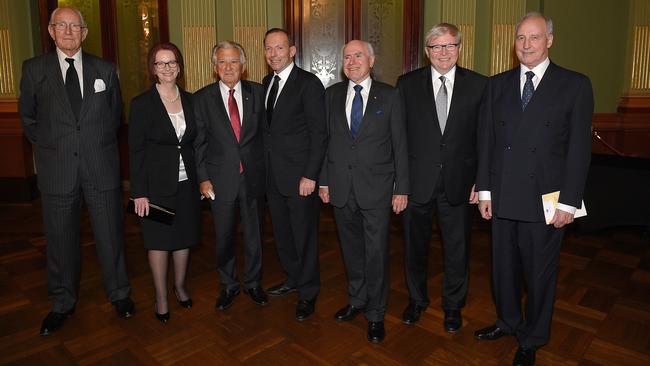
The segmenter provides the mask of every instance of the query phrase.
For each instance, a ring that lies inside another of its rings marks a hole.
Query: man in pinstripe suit
[[[120,88],[114,65],[80,50],[88,31],[81,14],[76,8],[62,7],[53,11],[48,30],[56,46],[56,51],[27,60],[23,64],[19,107],[25,134],[35,147],[35,155],[38,172],[38,187],[42,194],[43,215],[47,246],[48,294],[53,303],[51,311],[44,320],[40,331],[41,335],[48,335],[60,328],[66,318],[74,312],[78,296],[80,264],[80,208],[82,196],[88,208],[95,236],[97,253],[101,267],[106,294],[120,317],[130,317],[134,312],[134,305],[129,297],[131,289],[127,276],[124,255],[118,147],[116,133],[119,126],[121,107]]]

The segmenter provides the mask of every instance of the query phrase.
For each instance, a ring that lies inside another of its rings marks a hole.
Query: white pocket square
[[[94,89],[95,93],[98,93],[106,90],[106,86],[103,80],[101,79],[95,79],[94,84]]]

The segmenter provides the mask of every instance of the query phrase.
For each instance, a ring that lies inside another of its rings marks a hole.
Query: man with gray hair
[[[217,267],[221,285],[221,292],[215,306],[220,310],[225,310],[233,304],[235,298],[240,292],[240,284],[236,274],[235,257],[235,224],[237,208],[240,214],[243,233],[245,263],[243,281],[247,293],[254,302],[261,306],[267,305],[268,299],[261,285],[262,250],[261,241],[261,227],[265,186],[264,152],[261,129],[264,121],[264,92],[261,84],[240,79],[245,70],[246,57],[244,49],[236,42],[222,41],[212,49],[212,61],[218,81],[203,88],[194,95],[194,107],[198,131],[195,143],[198,179],[202,196],[210,200],[216,238]]]
[[[472,217],[469,204],[476,203],[477,195],[473,188],[477,165],[476,139],[480,106],[487,83],[487,77],[456,65],[462,48],[460,31],[454,24],[442,23],[433,27],[426,35],[425,52],[431,64],[401,76],[397,84],[402,100],[407,128],[411,190],[410,203],[404,215],[405,269],[406,281],[409,292],[409,303],[402,315],[403,324],[415,324],[430,302],[427,290],[428,266],[428,254],[432,233],[432,219],[435,210],[442,241],[444,271],[441,306],[444,312],[444,329],[451,334],[462,328],[461,310],[466,301],[469,277],[469,246]]]
[[[333,316],[338,321],[349,321],[363,311],[368,321],[367,340],[374,343],[381,342],[385,337],[384,319],[389,289],[388,275],[389,271],[389,225],[391,210],[398,215],[407,207],[409,185],[406,135],[398,92],[393,87],[373,79],[370,75],[375,59],[372,47],[368,42],[352,40],[343,48],[343,69],[348,80],[333,85],[326,90],[326,116],[329,138],[328,148],[321,172],[319,195],[324,203],[332,203],[348,279],[348,303]]]
[[[483,218],[492,221],[492,255],[493,287],[497,316],[496,324],[474,332],[478,340],[494,340],[506,335],[516,336],[519,345],[512,365],[534,365],[536,350],[548,342],[554,303],[561,244],[566,226],[573,221],[576,208],[580,207],[591,156],[591,122],[594,105],[592,88],[589,77],[563,68],[550,61],[548,51],[554,40],[551,20],[539,13],[529,13],[516,26],[515,51],[520,63],[518,67],[490,78],[481,118],[479,132],[479,164],[476,187],[479,192],[479,210]],[[555,192],[559,197],[550,220],[546,221],[542,201],[542,195]],[[526,294],[525,316],[521,305],[522,289],[525,284]]]
[[[46,336],[59,329],[67,318],[74,313],[77,301],[81,262],[80,253],[80,213],[82,197],[88,209],[95,237],[95,244],[107,297],[113,304],[119,316],[126,319],[135,313],[134,305],[129,296],[131,291],[125,266],[118,144],[117,138],[122,106],[120,88],[115,65],[82,51],[81,44],[89,33],[80,11],[71,7],[61,7],[53,11],[48,29],[56,47],[56,51],[24,61],[22,72],[19,105],[25,135],[35,147],[35,158],[38,171],[38,186],[42,195],[43,217],[47,246],[47,264],[48,292],[53,308],[42,323],[40,334]]]

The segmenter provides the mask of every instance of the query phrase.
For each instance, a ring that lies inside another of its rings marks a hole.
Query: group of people
[[[590,158],[590,132],[593,96],[588,77],[553,64],[547,55],[553,41],[552,21],[540,13],[529,13],[517,24],[514,45],[520,66],[490,78],[456,65],[462,48],[462,34],[454,24],[440,23],[427,32],[425,53],[431,64],[400,76],[395,88],[371,77],[375,56],[371,43],[355,39],[347,43],[341,52],[345,80],[325,89],[317,77],[294,64],[296,48],[288,32],[274,27],[265,33],[264,54],[271,71],[260,84],[242,79],[246,66],[246,53],[239,43],[224,40],[213,48],[211,58],[217,81],[192,94],[182,89],[184,65],[180,50],[172,43],[160,43],[149,51],[148,66],[152,87],[132,100],[129,119],[130,183],[134,209],[139,216],[155,289],[155,317],[164,323],[170,320],[167,279],[170,252],[174,269],[174,294],[181,307],[190,308],[193,304],[185,283],[190,248],[200,242],[200,199],[209,199],[216,237],[216,254],[221,290],[215,305],[219,310],[229,309],[242,287],[255,304],[267,306],[269,297],[297,292],[296,320],[305,320],[313,314],[320,287],[318,244],[319,202],[332,204],[348,281],[348,303],[333,315],[337,321],[349,321],[362,312],[368,321],[367,340],[380,343],[385,338],[384,319],[388,299],[389,227],[391,212],[404,215],[405,273],[410,300],[401,318],[405,324],[415,324],[429,304],[427,265],[435,211],[443,245],[444,275],[442,289],[443,327],[452,334],[463,327],[461,312],[467,299],[472,204],[477,204],[482,217],[492,221],[493,288],[498,320],[494,325],[474,332],[478,340],[495,340],[505,335],[515,336],[519,344],[513,365],[533,365],[536,350],[548,342],[562,236],[581,200]],[[26,136],[34,144],[47,242],[48,292],[54,306],[41,325],[42,336],[56,331],[75,310],[80,267],[79,240],[80,203],[82,195],[90,214],[107,295],[121,318],[135,313],[125,266],[117,133],[121,110],[120,86],[114,65],[80,50],[88,31],[79,10],[63,6],[53,11],[48,29],[57,51],[25,61],[21,83],[20,111]],[[275,241],[285,281],[264,290],[261,282],[263,213],[268,203]],[[236,272],[234,231],[238,213],[243,231],[244,272],[241,284]],[[545,221],[540,195],[556,191],[562,192],[550,226]],[[161,205],[176,212],[172,224],[146,219],[151,210]],[[524,283],[527,289],[525,311],[521,303]]]

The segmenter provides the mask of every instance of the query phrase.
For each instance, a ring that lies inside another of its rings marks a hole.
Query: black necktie
[[[526,80],[523,88],[522,95],[522,110],[526,110],[525,109],[527,105],[530,101],[533,95],[534,91],[534,86],[532,80],[532,78],[536,75],[531,71],[529,71],[525,73],[526,77]]]
[[[74,58],[66,58],[65,60],[70,64],[66,73],[65,82],[65,86],[73,113],[78,121],[79,115],[82,102],[82,97],[80,88],[78,75],[76,70],[74,66]]]
[[[269,95],[267,101],[266,109],[267,115],[267,120],[269,124],[271,123],[275,101],[277,96],[279,86],[280,78],[278,75],[275,75],[274,79],[273,79]]]

